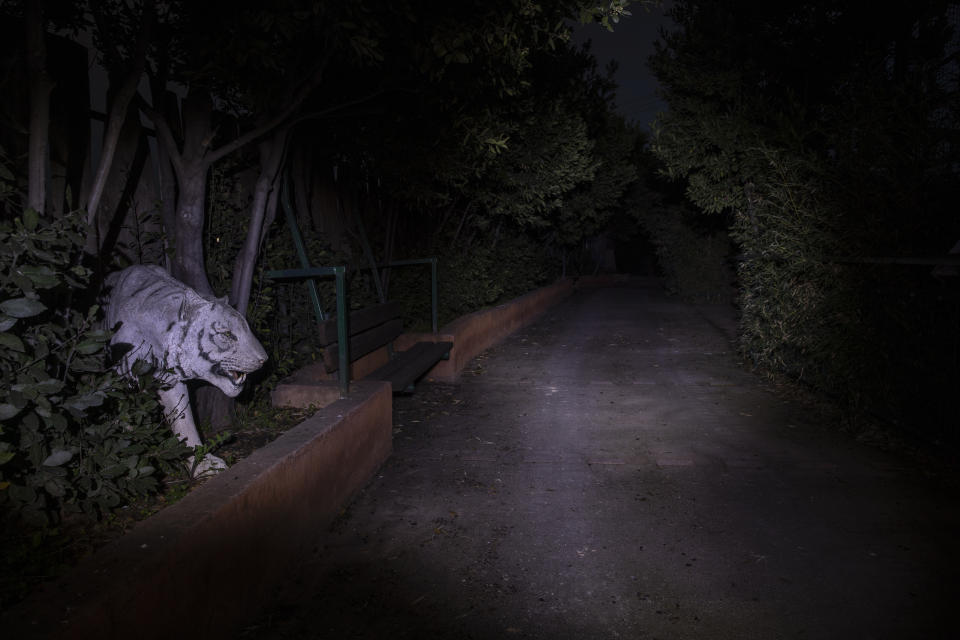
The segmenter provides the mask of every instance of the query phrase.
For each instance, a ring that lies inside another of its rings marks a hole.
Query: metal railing
[[[326,321],[313,278],[334,275],[336,280],[336,309],[338,349],[338,375],[341,399],[347,397],[349,385],[349,334],[348,325],[349,319],[346,284],[347,266],[334,266],[332,267],[305,267],[282,270],[272,270],[264,273],[265,277],[275,280],[308,280],[314,312],[318,325]],[[432,333],[438,334],[438,258],[432,258],[400,260],[367,268],[383,268],[425,264],[429,264],[431,268],[431,319]]]
[[[319,267],[311,266],[294,211],[290,201],[291,186],[289,171],[285,175],[281,195],[281,203],[301,267],[292,269],[267,271],[264,275],[268,278],[278,280],[307,280],[308,289],[314,314],[319,325],[326,320],[314,278],[333,275],[336,279],[336,305],[337,331],[339,347],[338,357],[340,397],[345,398],[348,392],[349,382],[349,341],[346,278],[347,266]],[[362,268],[373,270],[379,296],[383,303],[383,293],[376,273],[378,269],[411,265],[429,264],[431,268],[431,317],[432,333],[438,333],[438,270],[436,257],[393,261],[382,265],[373,264],[372,255],[366,242],[364,233],[364,252],[371,257],[371,265]]]
[[[341,399],[347,398],[349,383],[349,341],[346,284],[345,278],[346,272],[346,266],[336,266],[332,267],[306,267],[293,269],[268,271],[264,275],[268,278],[276,280],[296,280],[307,279],[312,299],[314,312],[319,326],[326,320],[321,307],[313,278],[334,275],[336,280],[336,302],[337,334],[339,346],[338,355],[340,394]]]

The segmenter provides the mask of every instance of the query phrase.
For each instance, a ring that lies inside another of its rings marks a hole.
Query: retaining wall
[[[318,536],[355,492],[362,488],[391,452],[392,394],[388,382],[355,382],[348,399],[337,401],[188,494],[185,498],[142,522],[122,538],[99,550],[64,578],[42,589],[26,602],[4,614],[0,622],[4,637],[23,639],[42,638],[150,640],[183,637],[234,638],[293,564],[309,554]]]

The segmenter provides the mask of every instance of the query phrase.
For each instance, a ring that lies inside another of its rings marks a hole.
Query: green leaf
[[[62,430],[67,428],[67,422],[63,415],[59,413],[51,413],[50,415],[42,417],[47,427],[53,430]]]
[[[62,483],[54,479],[52,479],[45,482],[44,489],[51,495],[57,497],[61,497],[65,495],[66,491]]]
[[[92,330],[86,333],[86,338],[89,340],[93,340],[98,341],[102,343],[108,342],[111,336],[111,332],[103,330]],[[96,306],[92,307],[96,309]]]
[[[17,319],[0,313],[0,332],[5,332],[12,328],[16,323]]]
[[[71,371],[80,372],[100,372],[103,367],[99,359],[91,357],[80,357],[72,360],[70,367]]]
[[[73,458],[73,454],[71,451],[60,449],[52,452],[47,458],[43,460],[42,465],[47,466],[56,467],[64,464],[68,462]]]
[[[126,474],[129,470],[127,466],[122,464],[114,464],[102,470],[102,475],[107,478],[115,478],[122,475]]]
[[[100,406],[104,400],[104,394],[99,391],[78,396],[67,399],[62,405],[73,410],[81,412],[91,407]]]
[[[11,498],[19,502],[28,504],[33,503],[36,499],[36,492],[30,487],[13,484],[9,488],[9,494]]]
[[[11,404],[4,403],[0,405],[0,420],[5,420],[11,418],[19,413],[20,409]]]
[[[26,318],[35,316],[43,312],[47,307],[38,300],[35,299],[22,297],[4,301],[0,305],[0,311],[15,318]]]
[[[19,268],[18,272],[30,279],[35,287],[43,289],[55,287],[61,283],[56,271],[46,266],[38,266],[26,265]]]
[[[34,386],[37,392],[45,395],[49,395],[57,393],[63,389],[64,385],[63,381],[52,378],[48,378],[44,380],[38,381]]]
[[[29,231],[33,231],[37,228],[39,221],[39,214],[34,209],[30,208],[25,211],[23,215],[23,226]]]
[[[4,347],[8,349],[22,353],[25,351],[25,347],[21,339],[17,335],[6,333],[0,333],[0,347]]]
[[[74,349],[79,353],[85,355],[90,355],[98,352],[103,349],[104,343],[99,340],[88,339],[79,343]]]

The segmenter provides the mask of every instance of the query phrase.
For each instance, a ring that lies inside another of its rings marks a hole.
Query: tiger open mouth
[[[219,364],[216,364],[212,369],[215,374],[222,377],[228,378],[235,386],[239,387],[243,385],[247,376],[247,372],[235,370],[226,369]]]

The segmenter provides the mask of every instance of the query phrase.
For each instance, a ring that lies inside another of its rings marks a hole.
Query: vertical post
[[[340,398],[343,399],[347,397],[349,386],[349,343],[348,320],[345,278],[345,266],[333,267],[336,280],[336,294],[339,372],[340,392]]]
[[[430,258],[431,274],[431,279],[432,325],[432,332],[437,335],[438,331],[438,259],[435,257]]]
[[[309,268],[310,264],[294,211],[290,201],[290,194],[292,189],[289,167],[285,173],[281,199],[288,227],[295,245],[299,260],[302,268]],[[307,284],[315,316],[317,317],[318,323],[322,323],[326,318],[322,309],[316,284],[313,278],[307,278]]]
[[[373,253],[368,240],[362,220],[359,214],[355,217],[359,232],[363,251],[367,258],[372,272],[372,276],[380,304],[386,303],[385,295],[382,284],[379,271],[377,267]]]

